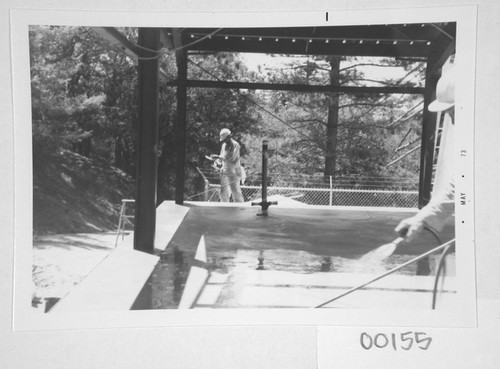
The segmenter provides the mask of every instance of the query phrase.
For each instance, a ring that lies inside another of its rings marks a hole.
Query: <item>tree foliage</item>
[[[135,65],[122,54],[107,47],[90,28],[78,27],[59,27],[31,26],[30,31],[30,43],[33,131],[34,152],[67,148],[89,157],[93,155],[108,159],[111,163],[130,173],[135,170],[130,159],[134,140],[133,129],[136,118],[136,80]]]
[[[218,135],[221,128],[230,128],[241,143],[243,160],[250,176],[260,173],[262,139],[270,139],[270,171],[283,173],[317,175],[374,175],[415,176],[418,172],[418,151],[393,165],[386,166],[404,152],[401,147],[413,148],[421,133],[419,115],[405,119],[422,98],[409,95],[362,95],[190,88],[187,93],[186,168],[186,194],[194,194],[203,191],[203,184],[196,168],[207,164],[205,156],[220,151]],[[30,48],[34,155],[53,152],[65,147],[82,155],[102,159],[135,177],[137,122],[137,63],[99,37],[92,28],[80,27],[31,26],[29,32]],[[233,53],[188,54],[188,78],[227,81],[246,81],[299,84],[378,85],[403,85],[414,86],[422,84],[422,64],[394,59],[367,60],[359,58],[335,58],[326,56],[289,58],[289,62],[278,68],[249,70],[241,56]],[[174,133],[177,120],[177,92],[161,80],[160,86],[158,186],[159,201],[173,198],[177,148],[178,142]],[[161,54],[160,65],[167,79],[176,80],[177,72],[174,51]],[[371,68],[401,71],[398,77],[373,78],[367,71]],[[120,28],[121,32],[133,43],[137,43],[137,28]]]
[[[35,156],[63,148],[75,151],[85,156],[104,159],[135,177],[137,127],[138,123],[137,90],[137,66],[135,62],[101,38],[93,29],[84,27],[31,26],[29,33],[31,66],[33,147]],[[249,131],[255,121],[254,107],[246,95],[233,90],[211,89],[188,89],[186,168],[186,193],[193,193],[202,189],[196,169],[206,163],[205,155],[220,151],[218,135],[221,128],[227,127],[233,130],[236,138]],[[178,143],[174,132],[177,119],[177,105],[175,88],[169,87],[161,80],[160,87],[159,136],[158,191],[160,200],[173,198],[177,147]],[[210,75],[210,79],[233,80],[248,78],[246,69],[235,54],[220,54],[216,55],[190,55],[189,74],[194,78]],[[177,72],[174,51],[161,54],[160,65],[168,80],[175,80]],[[121,32],[133,43],[137,43],[137,29],[122,27]]]
[[[372,176],[417,177],[419,168],[418,150],[398,162],[388,165],[404,152],[403,147],[412,148],[418,145],[421,132],[419,114],[411,115],[422,102],[421,95],[390,95],[305,93],[277,91],[259,93],[260,101],[269,108],[269,113],[262,113],[264,132],[273,142],[274,154],[271,168],[282,173],[343,176],[353,175]],[[287,66],[281,69],[268,69],[264,75],[267,80],[278,83],[295,83],[315,85],[324,85],[328,84],[350,86],[382,85],[391,86],[417,86],[422,84],[423,63],[402,61],[395,59],[368,60],[361,58],[344,58],[333,62],[333,57],[317,57],[291,58]],[[376,80],[366,70],[371,67],[385,70]],[[333,157],[332,168],[328,168],[328,155]]]

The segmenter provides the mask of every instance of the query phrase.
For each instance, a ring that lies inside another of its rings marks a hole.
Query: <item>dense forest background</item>
[[[114,229],[121,199],[134,197],[134,187],[138,115],[137,98],[137,67],[134,61],[114,48],[89,27],[31,26],[29,32],[31,64],[34,234],[92,231]],[[422,97],[418,95],[360,95],[249,90],[189,88],[188,93],[187,124],[186,183],[185,193],[189,196],[203,192],[203,181],[197,169],[209,166],[204,156],[220,150],[218,135],[221,128],[230,128],[242,146],[242,157],[249,179],[258,178],[261,162],[261,141],[267,138],[270,143],[270,171],[285,178],[296,176],[318,180],[331,177],[337,181],[347,177],[352,185],[366,177],[383,179],[382,183],[391,188],[398,187],[403,177],[417,183],[418,176]],[[282,56],[262,56],[262,64],[251,65],[246,55],[226,53],[191,53],[189,57],[188,78],[233,81],[344,85],[350,86],[422,86],[425,73],[425,63],[421,61],[381,58]],[[160,81],[160,116],[158,182],[158,202],[174,197],[176,97],[175,89]],[[168,79],[175,80],[177,72],[174,52],[166,52],[161,55],[160,64]],[[120,31],[133,43],[137,43],[137,29],[123,27]],[[402,155],[412,149],[412,154]]]

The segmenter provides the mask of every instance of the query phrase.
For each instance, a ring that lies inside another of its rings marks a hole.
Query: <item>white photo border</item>
[[[476,20],[477,10],[475,6],[444,6],[405,8],[349,10],[261,12],[162,12],[66,10],[11,9],[11,41],[13,77],[15,202],[14,207],[15,224],[13,329],[17,331],[72,329],[177,326],[286,325],[362,326],[407,326],[476,327],[476,306],[474,220],[474,118],[476,43]],[[458,75],[462,76],[457,85],[456,117],[459,131],[456,147],[457,171],[456,199],[457,275],[461,305],[456,311],[378,311],[339,309],[266,309],[244,310],[236,309],[204,310],[190,310],[108,311],[96,313],[56,314],[35,314],[30,309],[31,289],[32,233],[32,172],[30,75],[28,30],[30,25],[164,27],[261,27],[331,26],[335,25],[417,23],[457,22],[457,63]],[[467,203],[461,206],[459,194],[464,194]]]

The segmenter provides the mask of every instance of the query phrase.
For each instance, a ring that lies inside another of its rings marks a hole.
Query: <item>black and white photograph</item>
[[[325,367],[341,353],[362,353],[345,368],[353,368],[372,353],[381,364],[381,355],[391,352],[437,356],[451,330],[474,330],[480,324],[483,305],[478,306],[479,280],[485,276],[476,252],[477,234],[478,158],[479,110],[476,49],[480,46],[477,7],[448,5],[382,9],[316,9],[308,11],[204,12],[36,9],[11,8],[9,14],[12,89],[14,216],[13,228],[11,316],[12,334],[54,332],[123,333],[156,331],[160,338],[184,327],[201,342],[210,336],[210,329],[223,330],[226,343],[242,329],[267,330],[255,347],[263,347],[264,342],[307,340],[309,367]],[[285,332],[294,330],[306,333],[301,339]],[[282,333],[270,339],[274,328]],[[76,367],[95,367],[89,362]]]
[[[454,131],[456,22],[434,23],[265,28],[181,28],[29,26],[33,148],[33,308],[56,314],[61,311],[229,308],[455,309],[457,300],[454,206]]]
[[[473,125],[454,111],[459,58],[456,21],[283,27],[110,27],[28,24],[32,159],[32,312],[54,315],[92,312],[217,309],[310,309],[388,311],[459,314],[472,312],[473,300],[461,280],[473,276],[457,266],[457,248],[469,245],[456,242],[455,193],[468,168],[457,169],[456,125],[463,132],[472,132]],[[326,21],[335,14],[324,13]]]

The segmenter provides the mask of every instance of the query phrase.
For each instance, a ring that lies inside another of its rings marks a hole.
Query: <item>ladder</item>
[[[441,112],[439,112],[437,118],[437,122],[435,132],[435,136],[433,161],[432,170],[431,183],[434,183],[436,170],[439,153],[441,145],[442,134],[444,125],[444,116],[446,115]]]
[[[136,200],[130,199],[122,199],[121,202],[121,207],[120,214],[117,231],[117,234],[115,242],[115,248],[117,245],[121,234],[122,241],[123,240],[125,233],[125,228],[127,223],[132,225],[132,222],[128,219],[133,219],[134,215],[127,214],[127,205],[130,204],[134,204]]]

